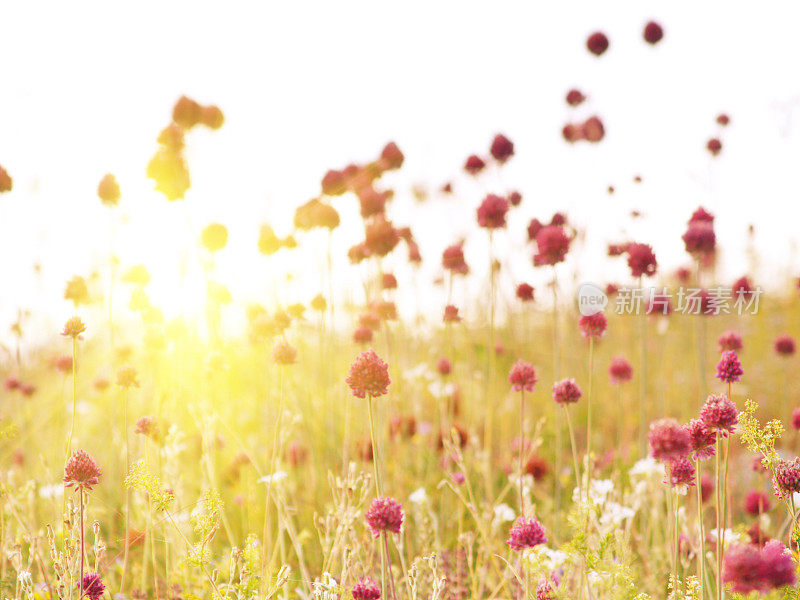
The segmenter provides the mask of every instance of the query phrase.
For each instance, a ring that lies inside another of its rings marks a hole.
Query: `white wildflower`
[[[285,471],[279,470],[272,474],[265,475],[258,480],[259,482],[268,484],[271,483],[275,484],[286,479],[288,475]]]
[[[494,509],[495,520],[501,522],[508,522],[513,521],[516,517],[515,511],[505,503],[497,505]]]
[[[650,456],[637,461],[629,471],[630,478],[650,478],[657,477],[661,479],[663,475],[663,468],[661,464]]]
[[[425,490],[422,486],[410,494],[409,499],[411,503],[418,504],[422,504],[426,502],[428,498]]]

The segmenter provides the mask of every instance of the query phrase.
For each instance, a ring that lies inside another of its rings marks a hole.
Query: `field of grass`
[[[0,439],[0,581],[3,597],[73,600],[88,597],[183,599],[328,598],[376,599],[558,598],[571,599],[717,598],[746,592],[796,598],[799,481],[796,361],[792,337],[800,326],[800,308],[793,280],[760,297],[758,309],[744,314],[616,314],[614,294],[604,314],[580,315],[571,282],[510,298],[496,290],[518,285],[501,265],[492,270],[481,297],[456,299],[451,290],[463,271],[457,244],[444,253],[443,282],[463,321],[442,305],[433,313],[397,319],[395,284],[381,257],[406,250],[413,264],[417,248],[411,231],[393,226],[377,188],[382,173],[402,166],[402,153],[391,143],[376,162],[326,174],[320,197],[297,209],[296,230],[337,227],[331,197],[360,201],[365,237],[350,253],[351,262],[363,263],[365,302],[357,307],[323,294],[305,305],[245,305],[214,281],[213,255],[226,250],[227,230],[219,224],[206,227],[197,243],[209,279],[205,321],[165,318],[148,296],[149,273],[142,267],[121,273],[112,284],[118,307],[111,314],[108,295],[89,294],[85,279],[64,275],[76,316],[41,340],[28,340],[24,320],[8,336],[2,364]],[[633,243],[609,252],[632,268],[628,286],[720,285],[714,278],[713,219],[694,214],[684,238],[695,265],[685,274],[640,272],[647,248]],[[198,123],[186,115],[202,108],[205,126],[220,127],[222,114],[181,99],[147,172],[168,199],[180,201],[189,185],[182,135]],[[566,214],[546,224],[530,223],[528,253],[544,271],[555,275],[577,237]],[[489,194],[475,213],[481,227],[498,236],[515,202]],[[294,238],[281,239],[267,227],[257,248],[264,254],[292,250]],[[104,179],[98,195],[113,208],[120,195],[113,177]],[[246,316],[246,330],[232,333],[223,326],[223,315],[235,311]],[[501,145],[490,152],[499,166],[507,159]]]

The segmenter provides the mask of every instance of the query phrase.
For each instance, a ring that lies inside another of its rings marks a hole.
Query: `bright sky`
[[[800,5],[787,1],[758,5],[724,2],[631,2],[613,3],[451,2],[318,2],[244,3],[157,2],[11,3],[4,7],[0,50],[3,86],[0,95],[0,162],[14,178],[14,192],[0,196],[0,274],[7,290],[0,299],[0,326],[4,330],[20,306],[61,321],[73,311],[62,299],[65,280],[103,268],[110,244],[110,213],[96,198],[96,185],[105,172],[115,172],[123,192],[115,245],[124,266],[144,262],[154,275],[152,295],[172,314],[201,305],[199,276],[177,285],[177,264],[188,243],[187,212],[195,235],[211,220],[228,225],[231,242],[217,262],[219,278],[240,300],[264,300],[272,266],[256,250],[259,224],[269,221],[281,235],[289,232],[294,208],[316,194],[325,170],[372,159],[389,139],[396,141],[407,157],[403,169],[391,178],[399,193],[389,212],[398,224],[411,224],[428,264],[421,285],[435,276],[443,247],[468,234],[467,256],[478,276],[485,271],[485,236],[474,230],[474,211],[484,192],[521,189],[525,200],[510,219],[507,248],[514,252],[508,285],[524,279],[542,285],[522,244],[526,222],[562,209],[587,233],[586,249],[577,260],[582,278],[601,282],[624,278],[624,269],[605,260],[605,243],[629,236],[652,243],[665,271],[686,263],[680,236],[691,211],[701,203],[715,213],[725,278],[744,274],[745,230],[754,222],[758,250],[765,258],[759,284],[775,287],[800,266],[793,246],[800,214],[798,175],[800,152],[800,56],[796,34]],[[192,131],[187,142],[193,185],[185,203],[168,204],[143,174],[159,131],[169,122],[172,104],[181,94],[222,107],[227,119],[221,131]],[[459,172],[467,154],[485,152],[496,131],[514,140],[517,154],[498,179],[493,173],[477,185]],[[356,200],[337,200],[345,225],[334,233],[339,287],[356,286],[358,270],[346,268],[345,249],[359,240]],[[559,133],[568,118],[600,114],[607,133],[602,144],[567,146]],[[308,301],[323,285],[307,272],[324,240],[317,236],[286,268],[305,267],[304,283],[280,291],[282,301]],[[456,195],[415,207],[409,189],[417,182],[435,189],[449,178],[455,181]],[[585,37],[594,30],[604,30],[612,45],[600,59],[585,51]],[[643,43],[642,28],[652,18],[664,25],[665,37],[656,48]],[[563,97],[570,87],[580,88],[590,99],[578,110],[567,108]],[[708,137],[721,134],[723,153],[712,161],[704,149]],[[731,125],[721,131],[714,120],[720,111],[731,115]],[[633,225],[626,214],[639,208],[646,217]],[[619,191],[609,198],[604,189],[611,183]],[[43,265],[40,280],[32,272],[35,263]],[[642,186],[631,183],[635,173],[645,178]]]

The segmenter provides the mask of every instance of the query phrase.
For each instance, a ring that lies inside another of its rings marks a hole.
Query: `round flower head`
[[[113,174],[106,174],[101,180],[98,186],[97,192],[98,196],[103,204],[109,206],[117,206],[121,196],[120,188]]]
[[[745,594],[754,591],[764,591],[765,582],[763,575],[763,567],[760,550],[757,545],[750,544],[736,543],[729,548],[724,556],[722,579],[724,583],[730,584],[730,588],[733,592]]]
[[[404,161],[404,155],[395,142],[391,141],[386,144],[381,153],[381,162],[386,170],[395,170],[400,168]]]
[[[464,243],[463,241],[445,248],[442,255],[442,264],[443,268],[450,271],[454,274],[461,274],[465,275],[469,272],[469,268],[465,261],[463,249]]]
[[[780,498],[788,497],[795,493],[800,493],[800,459],[796,458],[792,461],[780,460],[775,467],[773,485],[776,496]]]
[[[633,375],[633,368],[629,361],[623,357],[616,357],[611,360],[609,367],[609,376],[612,384],[619,384],[630,381]]]
[[[467,159],[464,166],[464,170],[470,175],[474,176],[478,174],[485,168],[486,164],[483,159],[482,159],[476,155],[470,155]]]
[[[491,145],[490,152],[493,158],[500,163],[503,164],[514,155],[514,145],[507,137],[501,134],[497,134],[493,140]]]
[[[595,32],[589,36],[586,43],[587,49],[596,56],[602,55],[607,49],[609,45],[608,39],[604,33],[600,32]]]
[[[104,594],[106,587],[103,582],[100,575],[95,572],[85,574],[82,580],[79,584],[82,592],[82,598],[85,597],[91,600],[99,600]]]
[[[86,326],[78,316],[72,316],[65,324],[61,334],[63,336],[76,338],[86,330]]]
[[[657,460],[665,462],[675,461],[684,458],[691,451],[692,445],[690,434],[686,429],[679,425],[675,419],[669,418],[664,418],[650,424],[648,439],[650,450],[650,455]]]
[[[732,433],[738,422],[738,411],[734,403],[725,394],[710,394],[700,411],[700,416],[709,428],[718,431]]]
[[[528,238],[529,241],[535,241],[539,233],[544,226],[537,218],[533,218],[530,222],[527,228]],[[800,287],[800,278],[799,280],[798,287]]]
[[[534,266],[554,265],[564,261],[570,246],[571,241],[562,227],[554,225],[541,226],[534,237],[537,244],[537,252],[534,257]],[[529,237],[531,232],[529,226]]]
[[[547,539],[544,528],[538,520],[534,517],[527,519],[523,517],[519,517],[515,522],[509,533],[509,538],[505,541],[513,550],[522,550],[546,543]]]
[[[129,365],[125,365],[120,367],[117,373],[117,385],[123,388],[139,387],[139,383],[137,379],[138,373],[136,369]]]
[[[74,451],[68,460],[65,466],[65,474],[63,480],[66,487],[75,487],[76,490],[79,489],[91,490],[93,486],[99,482],[99,477],[102,473],[99,466],[86,451],[79,449]]]
[[[771,506],[769,496],[762,491],[753,489],[748,492],[744,500],[744,511],[753,516],[757,516],[770,510]]]
[[[639,243],[630,243],[627,250],[628,254],[627,263],[631,271],[633,277],[647,276],[649,277],[655,275],[657,268],[657,263],[655,255],[650,245]]]
[[[666,476],[663,482],[671,485],[680,494],[685,494],[688,488],[695,485],[695,468],[691,461],[686,458],[683,458],[670,462],[665,465],[665,470]]]
[[[774,348],[777,353],[782,356],[790,356],[794,354],[796,348],[794,339],[788,335],[784,334],[777,337],[774,342]]]
[[[383,532],[399,534],[404,517],[401,505],[394,499],[390,497],[376,497],[372,502],[366,514],[366,520],[373,534],[376,538]]]
[[[605,134],[603,122],[598,116],[592,116],[585,121],[581,126],[581,130],[583,139],[591,143],[596,143],[601,141]]]
[[[488,194],[484,199],[477,210],[477,221],[480,226],[487,229],[494,229],[506,227],[506,215],[509,209],[509,204],[507,199],[494,194]]]
[[[685,426],[686,429],[690,436],[691,440],[693,456],[696,460],[705,460],[715,455],[716,432],[708,427],[702,419],[691,419]]]
[[[459,315],[458,308],[453,305],[447,305],[445,308],[443,318],[443,322],[447,323],[452,322],[460,322],[461,318]]]
[[[718,340],[718,345],[721,353],[729,350],[738,351],[742,349],[743,345],[741,334],[733,330],[728,330],[721,334]]]
[[[723,582],[729,584],[732,591],[741,594],[746,594],[753,592],[767,593],[772,590],[796,583],[796,577],[794,560],[783,544],[777,540],[771,540],[761,548],[755,544],[749,544],[737,543],[732,545],[725,554],[722,577]]]
[[[575,89],[570,89],[566,96],[566,101],[568,105],[574,107],[580,105],[586,98],[583,93],[579,90]]]
[[[722,353],[719,363],[717,365],[717,378],[721,381],[726,383],[739,382],[743,371],[741,364],[735,351],[731,350],[727,350]]]
[[[779,540],[771,540],[765,544],[761,552],[764,566],[764,577],[772,589],[778,589],[784,586],[791,585],[795,585],[797,582],[795,562],[787,548]]]
[[[508,193],[507,198],[508,201],[511,206],[516,207],[520,205],[522,200],[522,194],[518,191],[513,191]]]
[[[574,379],[566,379],[556,382],[553,386],[553,398],[555,402],[561,405],[564,405],[578,402],[582,395],[581,391]]]
[[[657,44],[663,37],[663,28],[657,23],[653,21],[649,21],[645,26],[643,33],[643,36],[646,42],[652,45]]]
[[[362,578],[352,587],[352,594],[353,600],[379,600],[381,597],[381,590],[377,583],[368,578]]]
[[[516,297],[523,302],[532,302],[534,299],[534,288],[530,285],[526,283],[522,283],[517,286],[516,291]]]
[[[741,296],[746,297],[750,295],[754,292],[754,288],[753,284],[748,276],[744,275],[735,281],[732,286],[732,292],[735,297]]]
[[[585,315],[580,318],[578,324],[580,330],[583,336],[588,339],[600,339],[604,334],[607,328],[607,320],[603,312],[598,312],[591,315]]]
[[[716,238],[713,228],[705,223],[691,223],[681,239],[684,241],[686,251],[693,256],[706,255],[713,253],[715,248]]]
[[[715,157],[721,152],[722,146],[721,141],[717,138],[712,138],[707,141],[706,147],[710,154]]]
[[[274,363],[281,365],[288,365],[296,362],[297,352],[295,348],[285,340],[279,340],[273,348],[272,357]]]
[[[388,365],[371,349],[360,354],[351,365],[350,373],[346,380],[354,396],[363,398],[367,395],[374,397],[385,395],[391,382],[388,372]]]
[[[792,427],[796,430],[800,430],[800,407],[793,409],[791,417],[791,423]]]
[[[549,581],[541,577],[537,585],[536,592],[536,600],[556,600],[556,595]]]
[[[367,250],[371,253],[378,256],[386,256],[399,244],[400,238],[397,229],[384,216],[379,215],[368,223],[366,227],[364,244]]]
[[[509,374],[509,381],[512,385],[512,391],[524,391],[532,392],[537,381],[535,370],[531,364],[519,359],[512,367]]]

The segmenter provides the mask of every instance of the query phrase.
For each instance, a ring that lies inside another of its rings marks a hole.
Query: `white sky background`
[[[269,284],[269,264],[256,250],[259,224],[269,221],[281,235],[290,232],[294,208],[319,192],[319,180],[326,170],[373,159],[388,140],[396,141],[407,158],[401,171],[386,178],[398,191],[389,213],[399,225],[411,224],[427,263],[421,288],[436,275],[443,247],[467,235],[467,258],[475,273],[472,290],[482,290],[486,266],[485,233],[475,230],[475,209],[484,193],[520,189],[525,200],[510,216],[508,236],[498,246],[514,251],[507,286],[526,279],[541,287],[545,278],[530,266],[530,249],[523,246],[525,226],[533,215],[545,220],[558,209],[588,234],[585,250],[573,258],[585,280],[625,282],[625,268],[605,258],[605,243],[629,237],[653,244],[664,273],[687,262],[680,237],[690,214],[700,203],[715,213],[725,283],[747,271],[744,255],[747,224],[755,223],[757,247],[764,259],[757,284],[777,288],[800,266],[793,246],[799,218],[800,92],[797,3],[663,2],[634,1],[610,3],[327,2],[235,3],[162,2],[6,3],[0,39],[0,162],[14,178],[14,192],[0,196],[1,332],[20,306],[60,323],[74,311],[62,298],[65,280],[103,267],[110,243],[109,211],[96,199],[96,185],[105,172],[115,172],[123,191],[115,246],[124,266],[144,262],[153,274],[152,295],[170,316],[202,305],[200,277],[176,285],[178,249],[187,247],[187,208],[196,234],[211,220],[227,224],[231,240],[217,261],[218,277],[239,301],[264,300]],[[222,107],[227,121],[220,131],[193,130],[186,139],[193,183],[185,203],[168,204],[143,175],[159,131],[169,122],[173,103],[181,94]],[[478,185],[460,172],[468,153],[485,154],[496,131],[512,138],[517,152],[500,177],[489,173]],[[357,287],[358,269],[346,270],[345,249],[361,239],[355,198],[335,200],[345,225],[333,234],[340,288]],[[603,118],[607,134],[601,145],[567,145],[560,136],[565,122],[594,114]],[[313,251],[323,246],[321,237],[283,266],[307,271],[303,282],[280,291],[282,301],[308,301],[323,285],[307,274]],[[457,194],[416,207],[408,190],[416,182],[434,189],[452,178]],[[599,59],[585,51],[585,38],[596,29],[609,36],[610,49]],[[650,18],[662,23],[666,37],[654,48],[642,41],[642,28]],[[563,99],[570,87],[580,88],[590,99],[575,111]],[[712,160],[704,149],[707,138],[720,134],[723,154]],[[440,292],[421,293],[438,320],[443,302]],[[713,121],[719,112],[730,114],[731,124],[722,130]],[[633,224],[627,214],[635,207],[646,217]],[[41,279],[32,273],[34,263],[42,264]],[[411,275],[398,269],[401,286]],[[638,187],[631,182],[636,173],[645,179]]]

